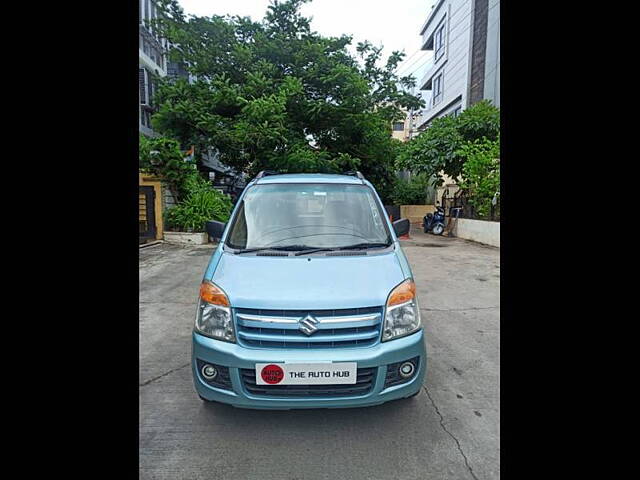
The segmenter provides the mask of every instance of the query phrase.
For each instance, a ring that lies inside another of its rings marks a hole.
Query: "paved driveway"
[[[338,410],[254,411],[201,402],[194,390],[189,366],[190,342],[198,287],[212,250],[210,246],[183,248],[165,244],[140,249],[140,425],[139,462],[141,479],[252,479],[269,480],[306,479],[499,479],[499,250],[458,239],[437,237],[412,231],[412,240],[402,242],[416,278],[427,341],[428,369],[423,390],[412,399],[367,408]]]

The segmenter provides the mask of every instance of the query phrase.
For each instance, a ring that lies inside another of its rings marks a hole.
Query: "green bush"
[[[209,183],[198,174],[194,172],[185,182],[185,188],[187,192],[186,198],[178,204],[168,209],[165,214],[165,226],[170,230],[192,232],[204,232],[206,222],[210,220],[216,220],[224,222],[228,221],[232,208],[232,203],[230,197],[212,188]]]
[[[430,183],[429,177],[423,174],[413,175],[409,181],[399,178],[395,181],[391,197],[392,201],[394,205],[424,205],[428,203],[433,192]]]
[[[489,218],[491,211],[491,207],[494,196],[499,197],[500,193],[500,144],[499,136],[497,140],[489,140],[485,138],[472,142],[468,142],[460,147],[460,154],[467,159],[463,167],[462,175],[463,179],[460,183],[460,187],[465,191],[471,204],[480,218]]]
[[[396,160],[396,167],[418,173],[423,173],[435,176],[438,184],[443,184],[443,173],[455,180],[463,173],[463,166],[467,159],[464,148],[465,144],[486,138],[494,142],[498,137],[500,130],[500,109],[491,105],[489,101],[483,100],[466,109],[457,117],[448,116],[436,118],[424,132],[404,144]]]
[[[163,137],[153,138],[148,138],[140,134],[139,141],[139,168],[159,177],[165,182],[177,202],[179,202],[188,195],[188,191],[186,182],[196,174],[196,166],[194,162],[185,160],[184,155],[181,151],[179,143],[173,139]]]

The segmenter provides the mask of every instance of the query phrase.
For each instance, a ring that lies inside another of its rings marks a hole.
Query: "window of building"
[[[457,107],[453,112],[453,117],[456,117],[460,115],[461,111],[461,106]]]
[[[151,73],[144,68],[139,68],[139,86],[140,104],[142,105],[153,106],[153,96],[157,88],[157,80],[153,80]]]
[[[140,124],[148,128],[152,128],[151,121],[151,112],[143,107],[140,110]]]
[[[393,130],[396,131],[404,131],[404,122],[397,122],[393,124]]]
[[[437,28],[434,35],[434,60],[436,61],[441,58],[444,53],[445,49],[445,29],[446,21],[443,21]]]
[[[435,105],[441,101],[443,96],[443,74],[442,72],[433,78],[433,105]]]
[[[144,105],[148,104],[147,91],[147,71],[143,68],[139,68],[139,88],[140,104]]]

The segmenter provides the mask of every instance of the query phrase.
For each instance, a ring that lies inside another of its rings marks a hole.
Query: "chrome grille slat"
[[[375,345],[379,340],[382,323],[382,307],[367,307],[363,308],[328,310],[266,310],[239,308],[234,309],[239,342],[247,346],[266,348],[305,348],[360,347]],[[313,316],[318,322],[314,325],[318,330],[309,336],[299,330],[300,322],[308,315]]]
[[[236,318],[243,320],[255,321],[273,323],[292,323],[297,324],[298,320],[286,317],[276,317],[260,315],[240,314],[236,314]]]

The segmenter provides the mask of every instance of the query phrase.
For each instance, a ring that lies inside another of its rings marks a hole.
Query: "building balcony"
[[[427,64],[424,70],[423,75],[418,83],[420,90],[432,90],[431,82],[432,84],[432,79],[434,75],[439,69],[442,66],[443,62],[440,62],[436,65],[434,62],[433,57]]]
[[[429,14],[427,19],[421,28],[420,33],[423,37],[422,46],[422,50],[433,50],[433,38],[435,30],[435,27],[439,24],[439,20],[442,18],[441,10],[445,11],[441,8],[445,0],[438,0],[433,7]],[[438,21],[433,21],[437,19]]]
[[[153,59],[143,51],[144,50],[139,49],[139,65],[146,68],[151,72],[155,74],[159,75],[163,77],[166,76],[166,70]]]

